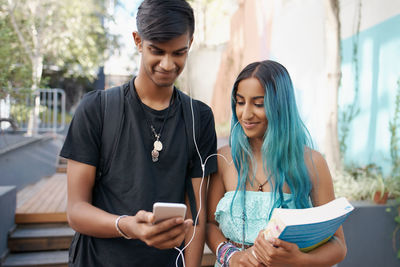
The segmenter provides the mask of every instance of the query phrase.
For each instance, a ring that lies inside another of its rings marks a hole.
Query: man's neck
[[[137,93],[142,102],[153,109],[158,110],[163,110],[169,106],[171,96],[173,92],[173,86],[167,87],[159,87],[145,75],[140,75],[139,73],[134,82]]]

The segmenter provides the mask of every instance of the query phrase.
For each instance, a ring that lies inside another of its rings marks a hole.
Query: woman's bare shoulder
[[[218,149],[218,153],[223,155],[225,156],[229,155],[230,157],[231,153],[231,149],[229,145],[225,145],[223,146]]]
[[[319,152],[315,150],[309,149],[308,153],[305,153],[305,160],[310,176],[313,187],[312,197],[313,205],[318,206],[327,203],[335,198],[332,177],[327,163],[323,155]]]
[[[312,180],[314,186],[320,184],[318,185],[322,185],[326,184],[330,186],[332,183],[332,179],[328,165],[324,157],[321,153],[317,151],[312,149],[308,149],[308,150],[305,154],[305,162],[309,172],[311,180]]]
[[[218,150],[218,162],[219,168],[221,167],[223,168],[228,166],[232,164],[229,164],[232,162],[231,149],[229,145],[227,145],[220,147]]]
[[[324,157],[319,151],[306,147],[305,149],[304,156],[305,162],[308,168],[310,169],[310,166],[311,167],[319,169],[320,167],[324,167],[327,165],[326,161]]]

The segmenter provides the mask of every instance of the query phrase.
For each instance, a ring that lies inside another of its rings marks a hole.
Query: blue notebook
[[[285,241],[297,244],[301,251],[306,252],[310,251],[319,246],[325,243],[330,239],[347,217],[355,208],[348,202],[346,198],[342,197],[334,200],[326,204],[317,207],[302,209],[290,209],[274,208],[271,218],[264,232],[265,239],[278,238]]]

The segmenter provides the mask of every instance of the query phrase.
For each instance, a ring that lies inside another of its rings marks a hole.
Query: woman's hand
[[[260,232],[256,239],[253,247],[257,260],[261,262],[266,266],[271,267],[282,267],[297,266],[301,266],[302,262],[301,258],[305,253],[301,252],[296,244],[283,241],[279,239],[267,240],[264,237],[263,231]]]
[[[250,248],[243,251],[240,251],[236,252],[231,258],[229,262],[229,266],[232,267],[245,267],[243,266],[250,267],[263,267],[265,266],[256,259],[252,251],[253,247]]]

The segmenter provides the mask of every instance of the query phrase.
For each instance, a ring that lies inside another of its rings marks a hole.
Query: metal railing
[[[56,88],[52,89],[39,89],[32,91],[28,91],[16,90],[12,95],[8,95],[5,99],[0,100],[0,129],[4,130],[11,127],[10,119],[14,124],[13,131],[16,127],[17,131],[28,131],[30,120],[32,120],[33,113],[37,115],[36,123],[38,132],[49,132],[47,131],[58,132],[64,130],[65,126],[65,104],[66,102],[64,90]]]

